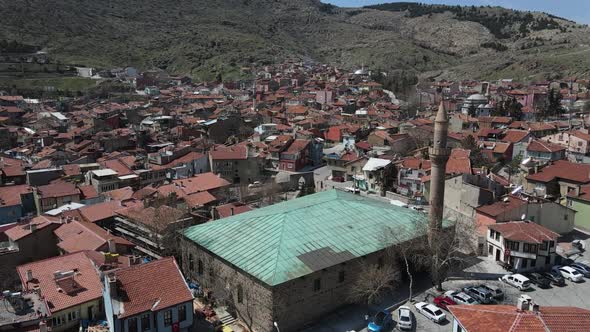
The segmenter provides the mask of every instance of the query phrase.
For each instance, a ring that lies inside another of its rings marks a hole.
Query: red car
[[[434,300],[434,304],[439,307],[443,309],[448,310],[447,306],[452,305],[456,305],[457,303],[449,297],[442,295],[437,297]]]

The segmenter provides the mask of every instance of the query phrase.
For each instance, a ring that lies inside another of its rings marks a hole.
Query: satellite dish
[[[521,216],[521,220],[525,220],[526,216],[526,214],[522,214]]]

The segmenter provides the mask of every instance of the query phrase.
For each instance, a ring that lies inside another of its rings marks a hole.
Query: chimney
[[[31,232],[35,232],[37,229],[37,224],[33,223],[31,223],[30,226],[30,230]]]
[[[234,207],[231,207],[230,210],[230,215],[233,216],[234,214]]]
[[[107,280],[108,278],[108,283],[109,291],[111,298],[116,298],[118,294],[117,293],[117,281],[116,277],[114,273],[112,273],[108,275]]]
[[[26,280],[27,282],[31,282],[33,279],[33,275],[32,270],[28,269],[26,272]]]
[[[107,241],[108,245],[108,249],[110,253],[116,253],[116,246],[115,241],[111,238],[110,237]]]

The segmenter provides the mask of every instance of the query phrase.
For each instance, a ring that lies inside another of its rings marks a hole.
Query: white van
[[[528,290],[531,286],[530,280],[526,277],[520,274],[507,274],[509,275],[505,275],[499,280],[505,282],[522,291],[524,290]]]
[[[393,205],[400,207],[408,208],[408,204],[405,203],[401,201],[397,200],[392,200],[389,202]]]

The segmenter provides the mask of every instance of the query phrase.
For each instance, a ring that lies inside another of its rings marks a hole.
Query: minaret
[[[436,238],[436,233],[442,229],[442,222],[444,207],[444,191],[445,185],[446,165],[450,155],[451,150],[447,147],[448,127],[449,123],[447,113],[441,100],[435,121],[434,132],[434,139],[433,146],[429,148],[429,152],[431,164],[430,206],[429,231],[428,236],[430,245]]]

